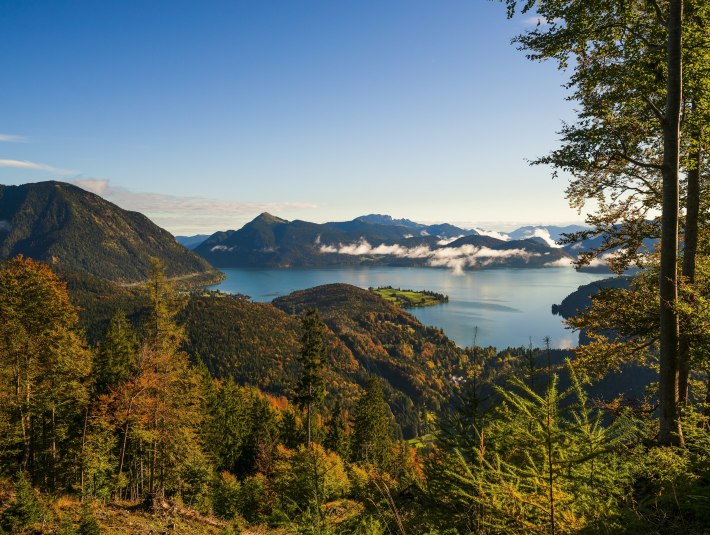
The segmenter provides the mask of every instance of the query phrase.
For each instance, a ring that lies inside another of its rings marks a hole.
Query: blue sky
[[[550,170],[525,163],[555,147],[561,120],[574,116],[561,86],[566,77],[554,65],[529,62],[509,41],[532,24],[527,16],[508,22],[503,5],[489,0],[381,0],[79,1],[0,0],[0,70],[4,73],[0,96],[0,182],[7,184],[56,179],[78,182],[124,207],[142,211],[176,234],[237,228],[265,209],[288,219],[342,220],[373,212],[425,221],[470,222],[504,229],[515,223],[566,222],[582,220],[564,201],[565,179],[552,180]]]

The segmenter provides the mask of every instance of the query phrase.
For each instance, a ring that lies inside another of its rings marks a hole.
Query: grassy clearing
[[[448,302],[448,296],[435,292],[424,290],[419,291],[411,290],[404,290],[389,286],[387,287],[370,288],[371,291],[379,295],[385,299],[403,308],[423,307],[436,305]]]

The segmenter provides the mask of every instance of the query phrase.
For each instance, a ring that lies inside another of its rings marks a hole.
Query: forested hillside
[[[177,243],[173,236],[153,223],[143,214],[124,210],[94,194],[67,183],[51,181],[17,186],[0,186],[0,258],[7,259],[20,254],[50,263],[57,268],[88,274],[116,282],[127,283],[145,281],[149,271],[151,257],[156,257],[165,262],[168,275],[172,277],[186,277],[202,282],[221,276],[204,260]]]

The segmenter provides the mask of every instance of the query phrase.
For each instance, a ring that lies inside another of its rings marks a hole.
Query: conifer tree
[[[352,441],[352,455],[354,460],[370,463],[382,469],[386,469],[392,457],[392,450],[394,443],[392,428],[392,413],[384,398],[382,387],[378,378],[374,376],[370,376],[367,381],[364,394],[358,401],[354,410]]]
[[[326,351],[324,339],[325,335],[325,327],[320,318],[317,309],[308,309],[303,316],[301,323],[301,346],[298,359],[302,368],[301,375],[296,387],[296,402],[306,413],[306,446],[311,447],[313,418],[316,409],[322,402],[326,392],[323,377],[323,369],[325,365]]]
[[[324,443],[326,448],[336,453],[342,458],[347,459],[350,453],[350,447],[347,422],[344,416],[340,400],[338,400],[333,408],[332,415],[328,422]]]
[[[250,432],[249,409],[249,401],[243,388],[239,386],[230,378],[218,386],[212,385],[206,396],[205,415],[203,427],[204,442],[214,461],[218,470],[227,470],[232,473],[240,473],[239,464]]]
[[[131,370],[135,366],[139,345],[139,340],[131,324],[123,311],[119,309],[110,320],[107,330],[101,343],[94,362],[94,381],[96,393],[101,394],[106,393],[110,387],[114,386],[127,379]]]

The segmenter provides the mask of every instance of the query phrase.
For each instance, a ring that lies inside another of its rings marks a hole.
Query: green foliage
[[[427,464],[427,478],[430,494],[445,516],[454,517],[460,529],[488,532],[526,533],[546,530],[570,532],[586,529],[619,529],[624,500],[632,485],[631,460],[622,450],[623,446],[633,442],[638,435],[638,425],[624,416],[605,426],[602,413],[591,408],[581,385],[574,377],[572,389],[558,393],[556,376],[552,375],[544,395],[537,394],[520,379],[512,379],[508,388],[496,388],[501,402],[480,428],[474,429],[476,439],[461,438],[454,449],[438,451]]]
[[[18,532],[40,521],[43,515],[43,507],[39,495],[33,488],[23,473],[18,473],[14,482],[14,489],[15,495],[14,499],[6,509],[2,513],[0,519],[2,527],[13,533]]]
[[[45,264],[19,257],[3,263],[0,269],[0,430],[0,456],[3,472],[25,470],[33,483],[40,484],[47,489],[57,490],[68,485],[76,453],[79,447],[77,423],[89,398],[85,380],[90,373],[91,357],[78,330],[77,312],[70,302],[66,287]]]
[[[301,321],[301,345],[298,359],[301,366],[301,373],[295,389],[295,401],[306,413],[306,444],[310,447],[312,436],[312,429],[313,419],[316,415],[316,409],[322,402],[326,392],[323,376],[323,370],[326,360],[326,347],[324,342],[325,332],[325,327],[320,319],[317,309],[307,309]]]
[[[310,508],[312,511],[319,510],[324,503],[343,496],[349,491],[350,484],[345,468],[344,461],[336,454],[323,449],[320,445],[313,443],[310,448],[302,446],[296,451],[284,449],[280,450],[279,459],[275,466],[273,478],[275,489],[282,501],[284,510],[288,511],[303,512]]]
[[[90,505],[86,504],[82,504],[82,505],[79,523],[77,531],[77,535],[100,535],[102,531],[97,520],[94,515]]]
[[[94,363],[94,369],[93,373],[96,391],[100,394],[108,392],[109,388],[114,387],[121,382],[127,379],[134,366],[139,344],[138,338],[131,324],[123,311],[119,309],[110,320],[108,328],[99,347]]]
[[[389,286],[385,287],[371,288],[369,290],[390,302],[404,308],[422,307],[435,305],[448,302],[449,299],[447,295],[425,290],[420,291],[408,290],[404,290]]]
[[[218,517],[226,519],[234,518],[240,511],[240,495],[241,485],[235,476],[225,471],[216,477],[212,485],[211,494],[214,512]]]
[[[370,377],[367,382],[365,393],[357,403],[354,411],[352,441],[352,454],[354,460],[373,464],[380,468],[386,469],[392,460],[392,449],[394,444],[392,429],[392,415],[388,405],[384,399],[379,379],[375,377]]]

